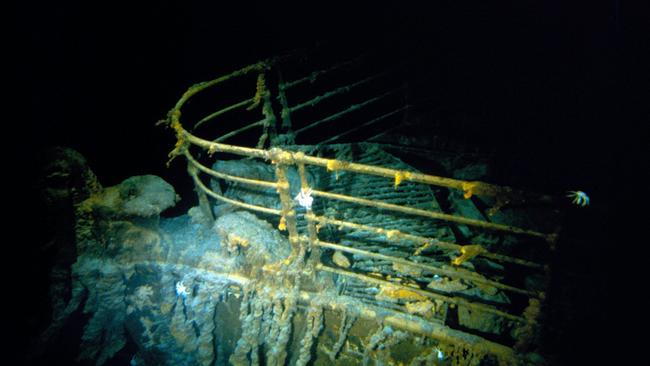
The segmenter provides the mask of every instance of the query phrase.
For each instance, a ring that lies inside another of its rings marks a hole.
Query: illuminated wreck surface
[[[490,365],[543,364],[544,358],[536,352],[549,277],[549,263],[558,240],[561,207],[587,204],[581,196],[557,197],[489,183],[490,157],[426,141],[428,148],[399,145],[387,130],[418,131],[417,110],[404,96],[399,72],[379,70],[360,57],[310,69],[302,56],[289,55],[260,62],[190,88],[162,122],[178,140],[170,155],[172,164],[187,164],[199,204],[178,217],[166,218],[159,215],[179,200],[173,186],[154,175],[133,176],[114,186],[103,188],[78,152],[57,148],[45,172],[44,193],[52,207],[66,207],[60,202],[72,202],[69,242],[75,243],[74,256],[54,267],[51,286],[53,321],[40,338],[38,349],[45,353],[71,322],[79,322],[78,361],[99,365],[128,361],[132,365]],[[356,123],[350,128],[350,118],[367,120],[366,126]],[[437,171],[421,171],[422,160]]]

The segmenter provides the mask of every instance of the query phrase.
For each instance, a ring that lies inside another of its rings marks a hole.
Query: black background
[[[174,142],[171,132],[155,126],[190,85],[219,76],[264,58],[323,42],[346,49],[391,44],[406,57],[443,66],[444,82],[437,87],[451,101],[482,117],[480,122],[492,125],[493,135],[484,136],[499,143],[505,169],[512,171],[512,181],[521,186],[539,186],[540,181],[549,184],[541,190],[582,189],[591,194],[592,207],[574,212],[576,231],[595,239],[588,254],[577,250],[566,255],[581,260],[580,275],[586,277],[584,294],[576,295],[570,315],[559,315],[560,330],[551,346],[568,363],[611,357],[592,347],[606,341],[615,314],[613,294],[622,294],[607,265],[607,259],[625,252],[611,234],[615,208],[619,201],[638,199],[639,195],[621,185],[633,178],[642,138],[638,124],[648,120],[648,74],[645,59],[649,36],[639,24],[648,20],[643,11],[615,0],[587,2],[545,1],[396,1],[391,3],[322,1],[289,5],[275,2],[163,2],[25,2],[15,8],[15,31],[9,34],[18,63],[9,73],[19,81],[12,93],[17,101],[8,107],[18,116],[6,123],[7,155],[11,163],[18,163],[10,180],[19,185],[34,177],[32,168],[40,151],[50,145],[71,146],[83,154],[103,185],[110,186],[132,175],[157,174],[174,185],[181,196],[191,196],[189,180],[181,164],[164,167]],[[28,284],[17,291],[26,303],[15,317],[24,337],[40,325],[29,321],[37,307],[28,300],[41,301],[44,281],[28,256],[43,238],[38,235],[39,217],[27,197],[17,212],[19,220],[30,225],[17,247],[18,263],[24,268],[19,277]]]

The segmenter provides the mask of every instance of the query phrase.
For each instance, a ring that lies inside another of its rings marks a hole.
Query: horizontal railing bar
[[[393,111],[385,114],[362,124],[356,127],[346,131],[340,134],[322,141],[315,145],[323,145],[336,140],[344,136],[355,132],[394,115],[409,108],[409,106],[405,106]]]
[[[446,344],[461,345],[481,354],[495,354],[506,364],[515,357],[513,349],[504,345],[487,340],[477,335],[464,332],[412,315],[371,304],[365,304],[359,307],[359,300],[347,295],[340,295],[333,301],[316,293],[300,291],[300,300],[309,303],[316,303],[334,311],[345,311],[357,314],[363,319],[380,320],[384,324],[403,330],[435,339]]]
[[[286,82],[279,84],[279,89],[283,91],[301,84],[308,81],[312,83],[320,76],[338,69],[355,63],[361,60],[363,57],[357,57],[357,58],[342,62],[327,69],[312,72],[309,75],[302,78],[291,81]]]
[[[184,103],[190,98],[197,93],[208,88],[236,77],[242,76],[254,71],[261,71],[271,66],[276,61],[272,60],[267,60],[256,63],[235,71],[227,75],[208,81],[195,84],[188,89],[177,103],[171,113],[175,111],[179,111]]]
[[[468,301],[460,298],[442,295],[407,286],[397,283],[375,278],[361,274],[342,270],[327,266],[319,263],[314,267],[318,270],[329,272],[348,277],[355,278],[362,281],[379,285],[398,287],[398,288],[413,292],[421,296],[436,300],[440,300],[452,304],[459,306],[464,306],[468,308],[480,311],[487,312],[500,316],[507,319],[519,322],[528,322],[525,318],[518,316],[499,310],[487,305],[474,303]]]
[[[180,137],[192,144],[198,146],[210,152],[223,152],[243,156],[267,159],[270,155],[266,150],[219,143],[206,140],[195,136],[189,133],[181,127],[176,126],[176,128],[182,136]]]
[[[292,159],[296,162],[328,168],[328,170],[339,170],[371,175],[393,178],[397,181],[397,176],[401,177],[403,181],[408,181],[461,190],[467,195],[482,195],[496,197],[501,199],[505,199],[520,203],[525,201],[532,195],[506,186],[499,186],[479,181],[466,181],[414,172],[393,169],[332,159],[321,158],[298,153],[292,153]],[[528,235],[543,238],[549,242],[553,242],[557,239],[557,234],[546,234],[529,230],[523,230],[528,232]],[[539,198],[539,202],[551,202],[553,198],[547,195],[538,195],[534,195]]]
[[[197,168],[205,173],[220,179],[228,180],[251,185],[263,186],[264,187],[276,189],[278,186],[278,182],[273,182],[253,179],[235,176],[219,172],[206,167],[197,161],[189,152],[190,151],[185,150],[184,154],[191,164]]]
[[[301,128],[293,132],[297,135],[298,134],[322,124],[333,120],[341,117],[349,113],[362,108],[368,105],[378,101],[387,96],[392,94],[401,89],[402,88],[397,88],[383,94],[373,98],[367,100],[363,102],[358,104],[354,104],[344,110],[331,115]]]
[[[284,159],[289,164],[298,162],[327,168],[331,166],[333,170],[341,170],[364,174],[393,178],[402,173],[404,180],[462,190],[464,184],[471,184],[477,196],[483,194],[492,196],[499,194],[510,196],[520,194],[507,187],[501,187],[477,181],[472,182],[424,174],[416,172],[409,172],[393,169],[311,156],[300,153],[293,153],[277,149],[265,150],[224,144],[206,140],[195,136],[186,131],[179,122],[180,111],[171,113],[171,125],[176,131],[178,136],[197,146],[212,152],[224,152],[238,155],[270,159]],[[553,235],[538,233],[533,236],[540,236],[551,240]]]
[[[306,218],[322,223],[370,232],[391,237],[401,238],[423,244],[426,242],[433,242],[432,245],[443,249],[454,250],[460,250],[461,246],[457,244],[439,241],[438,239],[424,237],[403,233],[397,230],[391,230],[360,224],[335,219],[323,216],[317,216],[313,214],[306,214]]]
[[[381,130],[382,131],[372,136],[367,138],[366,141],[371,142],[375,139],[381,136],[386,135],[390,135],[390,133],[396,130],[403,128],[408,125],[405,123],[402,123],[395,125],[390,128]]]
[[[501,190],[505,188],[478,182],[468,182],[452,179],[379,167],[308,156],[302,153],[293,153],[277,149],[266,150],[230,145],[208,141],[197,137],[184,130],[178,119],[180,112],[172,114],[172,127],[176,130],[178,137],[212,152],[224,152],[247,156],[262,158],[285,163],[302,163],[340,170],[344,170],[358,173],[392,177],[402,174],[408,173],[408,176],[404,176],[405,180],[414,181],[427,184],[444,185],[452,188],[463,189],[463,184],[471,183],[482,193],[488,193],[494,190]],[[361,204],[378,208],[390,210],[454,222],[487,229],[544,238],[548,241],[554,241],[554,235],[520,228],[441,213],[363,199],[349,196],[318,191],[314,191],[313,195]]]
[[[225,134],[214,140],[212,141],[215,142],[221,142],[240,133],[250,129],[254,127],[261,126],[263,126],[268,120],[269,119],[265,118],[264,119],[254,122],[235,130]]]
[[[367,251],[338,244],[318,240],[315,244],[321,247],[364,256],[370,258],[385,260],[396,263],[425,270],[435,274],[462,279],[504,290],[528,296],[539,297],[537,293],[511,286],[487,279],[472,275],[465,274],[455,270],[450,270],[444,269],[430,265],[415,262],[382,254]]]
[[[404,171],[394,169],[337,160],[333,159],[329,159],[310,156],[299,157],[298,160],[308,164],[324,167],[332,166],[332,170],[339,170],[357,173],[380,176],[388,178],[394,178],[396,174],[404,173]],[[409,178],[405,177],[405,180],[417,182],[432,185],[440,186],[462,190],[462,186],[465,181],[449,178],[428,175],[420,173],[411,172]]]
[[[307,101],[294,106],[289,108],[290,112],[292,113],[309,106],[312,107],[324,100],[334,96],[348,91],[353,88],[376,79],[387,73],[383,72],[371,76],[356,82],[335,89],[313,98]]]
[[[334,219],[323,216],[318,216],[311,214],[306,214],[306,218],[322,223],[345,227],[364,231],[378,233],[376,234],[391,236],[419,243],[423,245],[428,244],[434,247],[438,247],[443,249],[456,250],[460,250],[463,245],[443,241],[433,238],[420,236],[404,233],[398,230],[390,230]],[[521,259],[499,254],[489,252],[487,250],[477,255],[493,259],[500,261],[513,263],[533,268],[540,269],[544,268],[541,264]]]
[[[195,124],[193,129],[197,129],[199,127],[204,123],[232,110],[243,107],[254,102],[254,98],[249,98],[233,105],[226,107],[207,116],[202,119]]]
[[[471,219],[462,216],[458,216],[442,213],[425,210],[404,206],[376,201],[345,195],[326,192],[317,190],[313,190],[312,195],[336,200],[355,203],[367,206],[421,216],[478,227],[491,230],[507,232],[517,234],[528,235],[537,237],[546,238],[545,234],[538,232],[519,228],[507,225],[497,224],[479,220]]]
[[[368,188],[365,188],[363,192],[364,194],[360,194],[360,196],[364,196],[366,198],[376,200],[380,200],[384,202],[389,202],[393,201],[398,202],[403,202],[406,198],[411,202],[415,202],[418,204],[427,205],[427,207],[432,207],[431,200],[433,199],[433,195],[429,192],[418,192],[409,196],[405,197],[405,192],[400,190],[393,190],[388,192],[384,191],[379,191],[386,188],[386,185],[379,185],[376,187],[378,191],[373,192]]]
[[[190,174],[194,180],[197,186],[210,196],[218,200],[243,208],[250,210],[261,212],[278,216],[282,216],[281,210],[267,208],[265,207],[249,204],[227,198],[214,192],[205,186],[201,181],[196,173],[197,172],[190,172]]]

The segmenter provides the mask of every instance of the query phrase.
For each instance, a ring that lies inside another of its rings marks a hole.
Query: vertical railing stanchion
[[[281,71],[278,70],[278,78],[279,82],[278,93],[278,98],[282,107],[281,112],[281,118],[282,120],[280,128],[286,139],[285,144],[294,144],[296,139],[292,137],[292,130],[291,113],[289,108],[285,89],[285,85],[283,79]]]
[[[308,249],[310,253],[309,263],[315,267],[320,261],[320,247],[316,245],[318,239],[316,226],[314,222],[311,205],[306,208],[305,218],[307,222],[308,236]],[[301,182],[301,191],[309,195],[311,191],[311,188],[307,179],[304,162],[299,161],[297,164]],[[304,155],[301,151],[296,155]]]
[[[214,224],[215,218],[212,212],[208,198],[205,192],[195,183],[194,185],[194,189],[197,195],[198,200],[200,209],[202,213],[205,217],[207,219]],[[197,176],[198,170],[192,163],[188,161],[187,164],[188,173],[192,176]]]
[[[263,113],[266,118],[265,133],[267,133],[271,146],[277,139],[277,127],[276,125],[277,121],[275,115],[274,115],[270,98],[270,93],[266,91],[264,98]]]
[[[291,259],[294,260],[296,265],[300,265],[300,263],[304,257],[304,248],[300,243],[300,239],[297,228],[296,215],[290,191],[290,186],[287,177],[287,165],[282,161],[276,161],[276,175],[278,186],[278,195],[279,193],[282,209],[281,223],[283,220],[289,235],[289,240],[292,248]]]

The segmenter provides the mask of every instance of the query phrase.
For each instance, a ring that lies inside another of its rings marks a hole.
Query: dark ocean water
[[[227,8],[161,1],[152,6],[46,2],[18,7],[18,29],[27,39],[20,46],[21,66],[18,70],[24,105],[16,106],[22,116],[17,132],[30,138],[11,155],[21,161],[20,176],[34,178],[30,170],[43,146],[68,145],[83,153],[104,186],[115,184],[129,176],[146,173],[160,175],[186,197],[191,197],[191,183],[181,163],[165,168],[166,156],[175,141],[169,131],[154,127],[190,84],[216,77],[250,63],[297,48],[326,44],[334,52],[378,48],[392,51],[396,59],[418,60],[419,66],[434,65],[441,76],[441,84],[433,86],[446,105],[458,105],[477,117],[477,124],[493,126],[483,138],[498,149],[500,176],[511,185],[555,193],[567,188],[585,190],[593,199],[590,208],[568,210],[554,283],[556,307],[549,321],[548,348],[568,364],[603,360],[593,345],[603,342],[599,335],[611,327],[613,312],[608,310],[619,284],[611,277],[610,257],[623,254],[612,248],[614,212],[620,201],[643,196],[618,186],[637,166],[628,159],[637,157],[637,122],[649,116],[643,92],[633,91],[637,85],[648,87],[642,59],[634,53],[647,51],[647,36],[636,27],[634,15],[624,16],[616,0],[582,6],[558,1],[509,4],[441,2],[433,5],[320,3],[288,8],[271,3],[234,5]],[[15,326],[16,353],[25,354],[30,339],[46,322],[47,270],[53,259],[39,255],[37,248],[47,241],[47,231],[41,229],[38,198],[31,196],[20,203],[21,245],[15,246],[18,270],[11,270],[9,296],[20,301],[10,317]],[[51,350],[51,364],[67,364],[76,355],[84,317],[79,313],[56,349]],[[126,364],[136,345],[129,344],[111,364]],[[184,200],[172,215],[180,214],[194,203]]]

